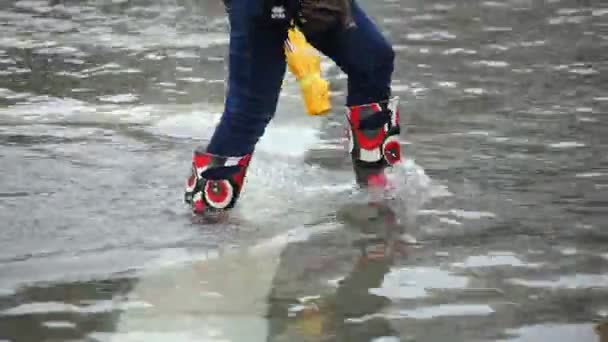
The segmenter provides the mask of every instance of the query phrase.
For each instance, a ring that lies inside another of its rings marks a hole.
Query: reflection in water
[[[0,339],[5,339],[9,341],[56,341],[79,340],[84,339],[93,332],[113,332],[121,312],[130,308],[143,307],[144,303],[129,300],[128,295],[136,279],[130,278],[115,278],[111,279],[68,283],[42,284],[35,286],[27,286],[14,293],[9,297],[3,297],[0,292]]]
[[[392,328],[389,321],[381,317],[357,321],[359,317],[369,316],[382,311],[390,302],[389,298],[371,293],[370,289],[381,287],[384,279],[396,259],[405,258],[406,245],[402,238],[403,226],[398,223],[394,214],[388,207],[380,206],[372,209],[376,215],[358,223],[352,221],[343,228],[314,236],[307,240],[289,244],[284,248],[272,286],[269,297],[269,334],[268,341],[369,341],[381,337],[398,336],[398,332]],[[371,205],[355,205],[342,211],[358,211],[371,209],[366,207]],[[346,274],[334,280],[341,273]],[[349,217],[348,213],[342,217]]]

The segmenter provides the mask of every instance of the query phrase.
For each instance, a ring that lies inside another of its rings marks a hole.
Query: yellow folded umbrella
[[[325,114],[330,110],[331,106],[329,96],[329,85],[327,81],[321,77],[320,57],[317,51],[306,40],[302,32],[295,27],[289,29],[288,34],[288,38],[285,43],[285,50],[288,68],[298,81],[301,89],[307,112],[311,115],[320,115]]]

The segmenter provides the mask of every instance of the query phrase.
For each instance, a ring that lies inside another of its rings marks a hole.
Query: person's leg
[[[400,146],[396,138],[400,134],[398,99],[391,99],[391,91],[390,87],[394,64],[394,52],[389,42],[385,39],[376,26],[356,2],[352,2],[353,18],[356,26],[348,28],[339,28],[316,35],[307,36],[308,41],[324,54],[331,58],[348,76],[347,117],[350,127],[351,153],[357,182],[364,186],[384,181],[382,170],[387,166],[397,163],[400,159]]]
[[[185,201],[191,204],[194,212],[199,213],[230,208],[234,206],[242,188],[248,165],[255,146],[275,112],[286,65],[283,48],[287,33],[286,27],[263,25],[259,19],[262,9],[261,2],[248,0],[229,0],[227,4],[230,26],[228,88],[224,112],[207,147],[196,149],[193,159],[192,172],[186,186]]]

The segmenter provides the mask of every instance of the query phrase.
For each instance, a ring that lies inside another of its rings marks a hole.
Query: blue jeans
[[[224,112],[207,148],[208,153],[224,156],[241,156],[253,152],[256,144],[275,113],[286,66],[284,50],[284,42],[287,36],[287,28],[280,28],[261,25],[255,19],[262,9],[257,0],[231,0],[227,8],[230,25],[228,88]],[[375,25],[357,4],[353,3],[352,10],[356,27],[347,29],[340,28],[314,36],[307,36],[307,40],[318,50],[333,60],[348,77],[347,107],[385,100],[390,97],[390,86],[394,60],[394,51]]]

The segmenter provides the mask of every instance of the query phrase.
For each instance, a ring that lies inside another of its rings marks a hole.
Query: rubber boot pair
[[[387,186],[387,181],[384,170],[400,161],[401,157],[400,145],[398,138],[400,133],[399,118],[398,97],[386,101],[356,106],[348,107],[346,114],[348,124],[349,151],[351,155],[356,181],[359,186],[365,188],[383,188]],[[193,213],[203,215],[218,216],[235,206],[243,187],[246,174],[252,155],[233,157],[218,156],[199,149],[194,152],[192,163],[192,173],[187,181],[185,195],[185,202],[191,205]]]

